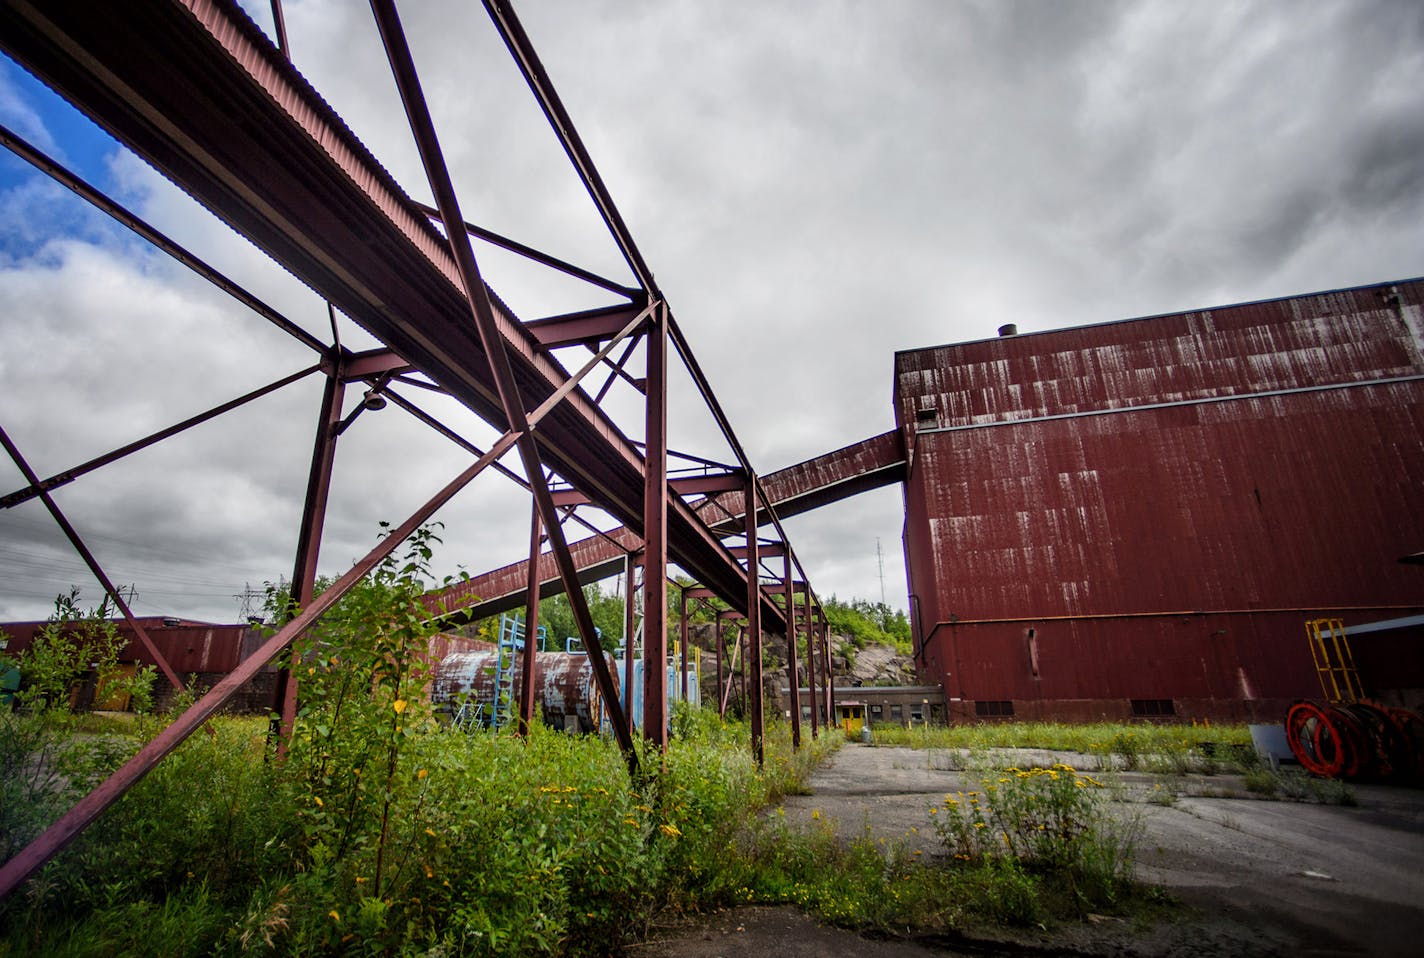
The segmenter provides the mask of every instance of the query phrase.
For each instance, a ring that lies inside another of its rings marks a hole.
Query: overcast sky
[[[523,22],[756,468],[765,473],[890,428],[893,351],[987,337],[1008,321],[1025,332],[1405,278],[1424,273],[1424,4],[1405,2],[1308,3],[610,2],[522,2]],[[0,163],[0,422],[41,475],[51,474],[311,364],[310,353],[6,153]],[[313,378],[76,482],[55,495],[115,581],[137,586],[136,612],[233,621],[244,586],[289,573],[321,387]],[[478,3],[405,2],[406,26],[467,219],[617,279],[630,277]],[[325,340],[330,337],[324,304],[307,289],[7,61],[0,61],[0,119],[115,195]],[[321,571],[339,574],[374,541],[379,520],[399,521],[465,465],[467,457],[394,407],[362,417],[340,440]],[[415,199],[430,199],[368,8],[351,0],[284,3],[295,63]],[[901,492],[890,487],[787,522],[793,542],[819,594],[880,599],[879,542],[887,601],[905,607]],[[100,593],[37,501],[0,512],[0,621],[44,617],[55,593],[78,584],[92,601]],[[505,478],[487,473],[448,508],[440,571],[483,571],[527,550],[528,498]],[[598,292],[477,248],[490,282],[524,319],[604,303]],[[723,461],[730,458],[684,375],[673,382],[672,446]],[[412,395],[481,442],[492,432],[437,397]],[[631,437],[642,432],[633,396],[620,395],[612,407]],[[0,495],[25,483],[3,458]],[[374,344],[343,317],[343,343]],[[250,2],[253,18],[268,27],[268,3]]]

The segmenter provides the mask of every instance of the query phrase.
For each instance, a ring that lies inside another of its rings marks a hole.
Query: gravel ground
[[[1424,790],[1381,786],[1355,786],[1358,808],[1257,800],[1247,793],[1238,775],[1161,778],[1142,773],[1119,773],[1125,789],[1120,813],[1142,817],[1138,872],[1143,881],[1162,886],[1184,905],[1177,920],[1142,930],[1112,919],[1065,928],[1048,935],[1007,936],[989,941],[925,937],[914,941],[876,940],[820,925],[791,908],[741,908],[706,917],[634,952],[650,956],[740,956],[865,955],[871,958],[955,954],[1068,954],[1146,958],[1186,956],[1416,956],[1424,954]],[[977,787],[975,776],[949,767],[963,762],[960,755],[852,744],[811,777],[811,795],[788,798],[783,811],[788,822],[809,825],[815,815],[832,822],[847,836],[863,834],[904,841],[929,857],[939,853],[927,811],[948,793]],[[1022,752],[1007,757],[1022,767],[1059,761],[1082,768],[1090,761],[1081,756]],[[1167,805],[1156,785],[1163,782],[1183,796]]]

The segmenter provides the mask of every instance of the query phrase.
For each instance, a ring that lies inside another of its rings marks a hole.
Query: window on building
[[[883,706],[878,704],[870,706],[872,716],[876,718],[882,717],[883,713]]]
[[[979,700],[975,702],[975,714],[980,717],[1005,717],[1014,715],[1014,709],[1012,700]]]
[[[923,721],[923,710],[921,706],[912,704],[910,713],[912,721]]]
[[[933,408],[922,408],[917,411],[916,416],[917,424],[923,427],[930,428],[938,426],[938,417],[937,410]]]
[[[812,710],[809,705],[803,705],[801,708],[801,716],[804,721],[809,721]]]
[[[893,720],[898,722],[903,720],[903,707],[898,704],[890,705],[890,718]]]
[[[1175,716],[1174,700],[1170,699],[1130,699],[1132,714],[1137,717],[1152,717]]]

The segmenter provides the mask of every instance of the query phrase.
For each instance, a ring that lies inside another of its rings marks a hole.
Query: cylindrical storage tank
[[[603,706],[589,656],[583,653],[536,652],[536,695],[543,721],[552,728],[583,732],[598,731],[603,720]],[[486,724],[498,695],[495,683],[500,676],[498,652],[492,651],[458,652],[448,655],[433,670],[431,682],[431,701],[434,708],[454,718],[462,705],[483,707],[479,713]],[[506,668],[512,670],[512,681],[502,683],[511,699],[501,707],[511,716],[518,714],[517,701],[522,678],[522,651],[515,651]],[[618,687],[617,673],[613,677],[614,687]]]

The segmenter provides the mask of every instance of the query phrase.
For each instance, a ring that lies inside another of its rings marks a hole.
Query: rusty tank
[[[494,650],[455,652],[442,659],[432,672],[430,691],[432,705],[454,723],[467,726],[501,727],[517,718],[516,700],[523,673],[518,654]],[[589,732],[600,730],[604,715],[603,703],[587,653],[580,652],[536,652],[536,698],[543,721],[549,727],[568,731]],[[614,672],[614,685],[618,686],[618,675]]]

